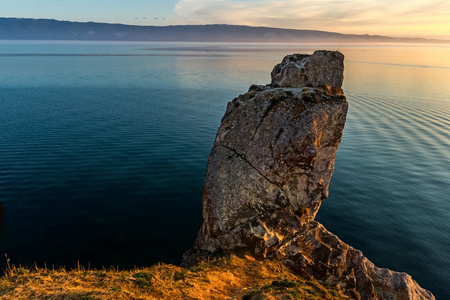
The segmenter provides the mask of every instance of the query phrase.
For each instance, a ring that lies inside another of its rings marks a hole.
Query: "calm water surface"
[[[344,88],[350,107],[330,189],[330,196],[323,204],[316,219],[346,242],[359,249],[378,266],[406,272],[441,299],[450,299],[450,121],[450,46],[326,45],[296,45],[161,43],[100,43],[0,41],[0,252],[7,252],[13,263],[75,266],[77,261],[99,267],[113,265],[128,267],[149,265],[159,261],[178,264],[182,253],[191,247],[201,223],[201,194],[207,159],[227,103],[254,83],[265,84],[270,82],[270,71],[285,55],[296,52],[311,53],[316,49],[340,50],[346,56]]]

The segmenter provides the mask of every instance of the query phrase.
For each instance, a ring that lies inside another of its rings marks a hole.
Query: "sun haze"
[[[2,11],[1,17],[40,18],[86,22],[90,21],[139,25],[152,25],[221,24],[259,26],[330,31],[351,34],[375,34],[393,36],[435,38],[450,38],[450,2],[435,0],[402,0],[392,1],[382,0],[378,1],[352,0],[335,1],[323,0],[314,1],[294,0],[185,0],[131,0],[127,1],[109,0],[18,0],[12,1],[0,0]]]

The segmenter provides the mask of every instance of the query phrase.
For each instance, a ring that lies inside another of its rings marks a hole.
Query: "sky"
[[[89,21],[138,25],[154,25],[159,26],[197,24],[227,24],[330,31],[351,34],[375,34],[393,36],[437,38],[450,38],[450,0],[340,0],[334,1],[322,0],[188,0],[0,0],[0,17],[41,18],[85,22]]]

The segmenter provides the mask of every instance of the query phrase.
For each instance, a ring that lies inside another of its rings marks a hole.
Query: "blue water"
[[[346,56],[344,88],[350,107],[330,189],[330,196],[323,204],[316,219],[346,242],[359,249],[378,266],[406,272],[440,299],[450,299],[450,178],[450,46],[326,45],[295,45],[163,43],[61,42],[0,41],[0,252],[6,252],[13,263],[74,267],[77,262],[97,267],[115,265],[124,268],[150,265],[159,261],[178,264],[182,253],[191,247],[201,223],[201,201],[203,180],[208,156],[227,103],[254,83],[263,84],[270,82],[270,71],[287,53],[311,53],[316,49],[340,50]]]

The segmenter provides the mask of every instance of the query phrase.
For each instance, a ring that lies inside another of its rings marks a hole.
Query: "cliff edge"
[[[298,273],[310,275],[321,282],[340,288],[350,297],[356,299],[378,299],[401,300],[436,299],[430,292],[421,288],[409,275],[376,267],[359,251],[346,244],[314,220],[322,202],[328,195],[328,188],[333,171],[336,152],[340,143],[345,123],[348,105],[342,90],[344,55],[334,51],[317,51],[312,55],[295,54],[287,56],[272,71],[272,83],[266,86],[253,85],[246,94],[241,95],[228,104],[212,150],[208,162],[203,194],[203,223],[193,248],[183,256],[183,266],[194,265],[208,258],[229,253],[251,256],[257,259],[275,258]]]

